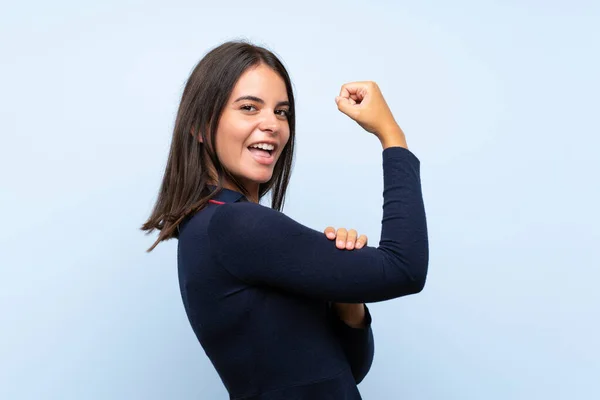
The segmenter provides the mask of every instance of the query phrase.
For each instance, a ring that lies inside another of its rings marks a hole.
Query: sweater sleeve
[[[374,343],[373,334],[371,326],[372,319],[368,308],[365,304],[365,324],[364,328],[354,328],[349,326],[340,319],[335,311],[330,308],[328,310],[333,329],[341,345],[352,371],[356,384],[360,383],[370,370],[374,356]],[[328,303],[328,307],[332,306]]]
[[[421,189],[419,160],[407,149],[400,147],[391,147],[383,150],[383,213],[380,243],[378,247],[364,247],[358,250],[347,251],[338,249],[323,233],[302,225],[280,212],[261,205],[249,202],[230,203],[218,206],[208,225],[208,235],[212,256],[224,268],[239,279],[253,285],[265,285],[311,297],[329,301],[353,303],[382,301],[419,292],[424,288],[428,266],[428,241],[425,213]]]

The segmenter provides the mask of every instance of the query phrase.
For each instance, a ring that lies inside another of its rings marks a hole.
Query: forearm
[[[384,150],[390,147],[402,147],[408,149],[405,135],[400,126],[394,125],[386,129],[378,134],[381,143]]]
[[[347,325],[353,328],[360,329],[366,327],[365,315],[365,307],[363,303],[356,304],[354,303],[333,303],[333,307],[337,314],[340,319]]]

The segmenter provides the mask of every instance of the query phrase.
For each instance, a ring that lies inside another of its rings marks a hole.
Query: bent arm
[[[340,251],[320,232],[300,224],[282,213],[267,207],[248,202],[225,204],[216,210],[209,223],[208,232],[212,254],[218,263],[236,277],[250,284],[271,286],[311,297],[335,302],[354,303],[382,301],[421,291],[425,283],[428,266],[428,240],[425,214],[421,190],[419,160],[408,150],[401,147],[390,147],[383,151],[384,188],[383,193],[383,212],[381,237],[378,248],[365,247],[358,251]]]

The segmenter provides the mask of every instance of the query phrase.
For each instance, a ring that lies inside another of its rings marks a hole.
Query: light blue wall
[[[243,37],[267,46],[282,57],[294,81],[298,106],[298,151],[285,213],[311,227],[342,226],[368,234],[371,246],[378,243],[381,212],[381,159],[379,143],[336,109],[334,99],[343,83],[356,80],[377,80],[408,138],[409,147],[422,161],[422,179],[429,223],[431,252],[429,284],[421,295],[371,305],[377,354],[370,374],[360,386],[365,399],[600,399],[599,172],[600,11],[591,1],[461,1],[392,1],[248,2],[171,2],[107,1],[91,6],[76,2],[12,2],[0,11],[0,156],[2,227],[0,231],[0,399],[219,399],[227,394],[189,327],[178,293],[174,241],[162,244],[151,255],[143,252],[154,241],[137,230],[150,212],[163,171],[179,97],[188,73],[207,50],[223,41]]]

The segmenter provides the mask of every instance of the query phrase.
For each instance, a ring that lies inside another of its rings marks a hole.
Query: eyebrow
[[[247,96],[242,96],[235,100],[234,103],[236,103],[243,100],[247,100],[256,102],[261,104],[265,104],[265,101],[258,97],[249,95],[245,95]],[[290,102],[288,101],[281,101],[276,104],[276,107],[285,106],[290,106]]]

